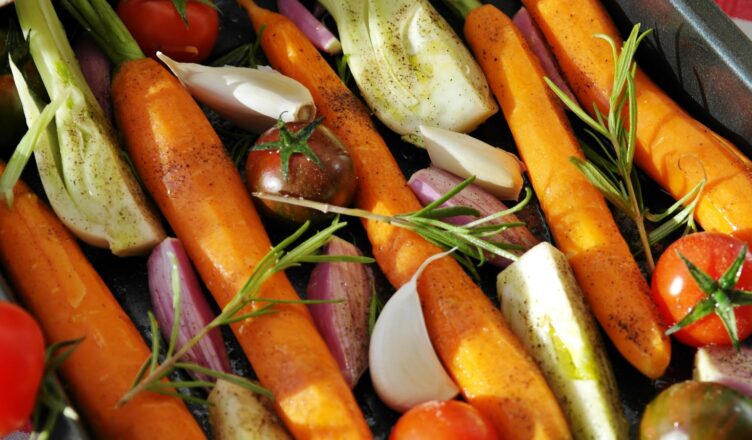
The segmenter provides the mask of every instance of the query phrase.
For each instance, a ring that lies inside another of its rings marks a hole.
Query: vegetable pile
[[[494,5],[471,0],[322,2],[312,9],[296,0],[261,6],[252,0],[119,0],[114,7],[104,0],[20,0],[0,10],[2,46],[0,113],[28,124],[27,134],[13,126],[0,134],[9,163],[0,162],[0,262],[21,307],[0,301],[0,437],[18,430],[53,439],[73,422],[78,438],[334,438],[576,438],[752,438],[752,351],[752,258],[749,222],[752,163],[741,151],[686,114],[641,72],[633,59],[648,31],[636,25],[622,41],[602,7],[594,0],[571,12],[563,0],[529,0],[513,20]],[[239,21],[246,27],[248,41],[227,51],[220,43]],[[446,20],[450,13],[463,24],[458,35]],[[650,195],[663,186],[667,197]],[[33,153],[37,169],[26,168]]]

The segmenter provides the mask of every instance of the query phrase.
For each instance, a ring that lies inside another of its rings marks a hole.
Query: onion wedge
[[[178,350],[199,331],[213,320],[215,316],[202,290],[186,253],[180,241],[175,238],[167,238],[154,248],[147,262],[148,280],[155,315],[163,336],[169,341],[177,309],[175,299],[180,299],[179,307],[180,311],[179,327],[175,346]],[[186,360],[216,371],[232,373],[228,355],[220,330],[215,327],[186,354]],[[202,380],[210,380],[208,376],[195,374]],[[179,295],[174,294],[179,290]]]
[[[362,263],[340,262],[318,264],[313,270],[307,288],[307,298],[313,300],[343,300],[342,302],[315,304],[308,305],[314,321],[340,367],[343,375],[351,388],[355,386],[368,365],[368,325],[369,309],[374,287],[373,273],[370,267]],[[342,239],[335,237],[324,247],[323,255],[339,255],[362,256],[357,247]]]

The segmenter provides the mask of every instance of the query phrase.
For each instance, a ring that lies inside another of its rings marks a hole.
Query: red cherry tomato
[[[500,438],[491,422],[476,409],[467,403],[455,400],[448,401],[433,401],[422,404],[411,409],[399,418],[390,435],[390,440],[452,440],[456,439],[471,440],[494,440]]]
[[[687,315],[694,305],[707,297],[691,276],[685,264],[679,257],[680,253],[699,268],[716,280],[729,268],[743,247],[744,242],[725,234],[705,232],[682,237],[667,248],[658,261],[652,280],[652,295],[667,325],[673,325]],[[717,315],[711,314],[675,333],[678,340],[692,346],[702,346],[711,344],[730,345],[731,340],[721,321]],[[739,339],[745,339],[752,331],[752,306],[743,306],[734,308]],[[735,289],[752,290],[752,254],[748,251],[742,267],[742,273]]]
[[[45,347],[42,332],[34,319],[24,310],[13,304],[0,302],[0,437],[21,427],[28,419],[32,411],[44,368]]]
[[[188,26],[184,23],[171,0],[120,0],[117,6],[117,13],[147,56],[154,57],[158,50],[178,61],[189,62],[201,62],[209,56],[215,44],[218,35],[219,23],[217,11],[211,7],[196,1],[188,1],[186,7],[186,15],[188,22]]]

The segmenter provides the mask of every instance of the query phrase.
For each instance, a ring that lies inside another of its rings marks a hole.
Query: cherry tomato
[[[652,295],[667,325],[673,325],[687,315],[695,304],[707,297],[690,274],[685,264],[679,257],[680,253],[699,268],[716,280],[725,273],[739,254],[745,243],[731,236],[718,233],[702,232],[682,237],[667,248],[658,261],[652,280]],[[711,314],[680,330],[674,334],[680,342],[693,346],[702,346],[711,344],[730,345],[731,340],[719,317],[715,314]],[[752,331],[752,306],[742,306],[734,308],[739,339],[745,339]],[[747,252],[739,281],[735,289],[752,290],[752,254]]]
[[[34,405],[36,396],[42,377],[44,367],[45,347],[42,332],[34,319],[25,311],[16,305],[0,301],[0,437],[22,426],[28,420]]]
[[[217,39],[219,28],[218,12],[212,7],[196,1],[188,1],[186,7],[187,27],[171,0],[120,0],[117,6],[117,13],[147,56],[155,57],[155,52],[159,50],[175,60],[185,62],[201,62],[209,56]]]
[[[640,424],[640,439],[646,440],[675,438],[725,440],[752,439],[752,400],[721,384],[708,382],[687,381],[673,385],[659,394],[646,408]]]
[[[252,191],[303,198],[340,206],[348,206],[355,193],[357,181],[354,165],[347,149],[331,131],[322,125],[318,125],[308,139],[307,143],[312,151],[320,160],[322,168],[302,153],[295,153],[290,156],[287,178],[283,174],[279,150],[250,151],[246,164],[246,176],[248,187]],[[310,219],[322,219],[322,214],[315,210],[287,204],[257,199],[260,208],[265,214],[291,222],[300,223]],[[260,136],[255,145],[280,141],[280,127],[274,127]],[[295,134],[308,124],[302,123],[286,124],[286,129]]]
[[[451,440],[455,439],[472,440],[494,440],[500,438],[491,422],[476,409],[467,403],[455,400],[447,401],[433,401],[416,406],[401,416],[390,434],[390,440]]]

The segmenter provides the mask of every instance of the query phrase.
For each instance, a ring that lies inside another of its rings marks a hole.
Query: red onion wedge
[[[738,352],[731,346],[709,346],[698,348],[695,358],[694,376],[695,380],[720,383],[752,397],[752,348],[744,344]]]
[[[112,120],[112,114],[110,97],[111,83],[111,77],[110,73],[111,67],[108,56],[88,37],[84,36],[78,39],[74,46],[74,50],[82,72],[89,86],[108,119]]]
[[[331,55],[341,52],[342,48],[340,42],[308,9],[297,0],[278,0],[278,11],[294,22],[297,26],[308,38],[316,47]]]
[[[540,30],[534,22],[528,11],[523,7],[517,12],[513,18],[513,22],[518,28],[529,46],[538,59],[545,73],[553,83],[559,87],[574,102],[578,101],[561,75],[554,57]]]
[[[313,269],[307,288],[307,298],[313,300],[344,300],[340,302],[308,305],[315,323],[339,365],[345,379],[351,387],[355,386],[368,365],[368,346],[369,336],[368,325],[369,309],[374,287],[373,273],[370,267],[363,263],[337,262],[335,263],[320,263]],[[325,255],[339,255],[358,256],[363,255],[356,246],[335,236],[323,249]]]
[[[173,306],[173,261],[176,265],[180,288],[181,308],[179,329],[176,344],[176,350],[180,348],[202,328],[208,325],[215,316],[202,290],[186,253],[180,241],[175,238],[165,238],[152,252],[148,260],[148,282],[155,315],[164,338],[169,340],[173,325],[175,312]],[[187,353],[185,360],[220,372],[233,373],[220,330],[215,327]],[[215,380],[206,376],[198,374],[194,375],[201,380]]]
[[[464,180],[450,173],[435,167],[431,167],[417,171],[412,176],[407,183],[424,206],[439,198]],[[480,217],[464,216],[450,217],[443,219],[449,223],[462,225],[497,212],[507,210],[506,206],[493,196],[474,184],[473,183],[445,203],[443,207],[463,206],[475,209],[480,212]],[[521,226],[508,229],[489,239],[491,241],[510,243],[520,246],[525,250],[515,250],[510,252],[520,255],[539,242],[527,228]],[[508,266],[512,261],[499,256],[491,255],[487,262],[502,268]],[[488,222],[492,224],[520,222],[516,215],[508,215]]]

